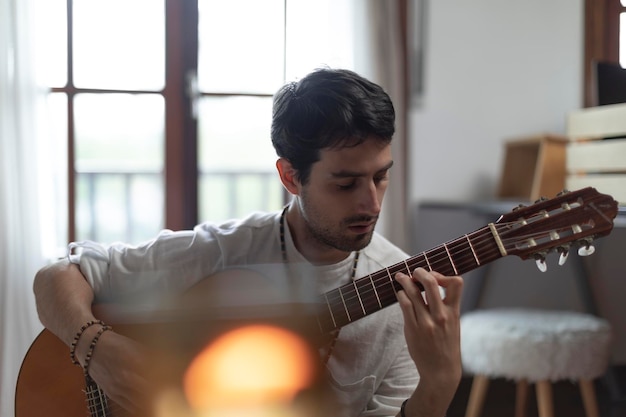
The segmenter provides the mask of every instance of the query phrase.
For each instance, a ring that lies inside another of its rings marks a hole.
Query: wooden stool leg
[[[528,394],[528,387],[529,385],[527,380],[521,380],[517,382],[516,387],[515,417],[525,417],[526,415],[527,404]]]
[[[553,417],[554,415],[552,388],[550,381],[538,381],[536,384],[536,390],[538,406],[538,413],[539,417]]]
[[[467,407],[465,417],[478,417],[481,415],[487,390],[489,384],[489,380],[487,376],[483,375],[476,375],[473,379],[472,385],[469,398]]]
[[[579,385],[584,407],[586,415],[586,417],[599,417],[599,413],[597,401],[594,388],[593,381],[589,380],[582,379],[579,381]]]

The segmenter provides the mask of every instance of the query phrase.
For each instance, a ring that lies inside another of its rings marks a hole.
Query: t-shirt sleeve
[[[90,241],[74,242],[69,245],[68,257],[70,261],[78,266],[97,296],[107,297],[122,294],[126,296],[149,292],[171,292],[182,291],[220,268],[222,260],[219,240],[213,227],[202,225],[191,230],[174,232],[165,230],[152,240],[136,245],[117,243],[105,245]]]

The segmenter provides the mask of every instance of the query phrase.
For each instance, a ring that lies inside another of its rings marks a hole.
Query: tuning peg
[[[569,248],[561,247],[557,249],[560,254],[558,264],[559,266],[563,266],[566,262],[568,257],[569,252],[568,249]]]
[[[536,204],[541,202],[546,201],[549,199],[544,196],[542,196],[534,202]]]
[[[522,209],[526,207],[524,204],[517,204],[519,205],[515,207],[511,210],[513,211],[516,211]]]
[[[592,255],[595,251],[595,247],[590,243],[593,241],[590,237],[583,239],[582,238],[579,242],[580,246],[578,250],[579,257],[580,256],[587,256]]]
[[[595,248],[594,246],[587,243],[579,248],[578,251],[578,255],[581,256],[587,256],[591,255],[595,252]]]
[[[547,265],[544,259],[537,259],[536,262],[536,264],[538,268],[541,272],[546,272],[547,270]]]
[[[571,192],[567,189],[563,189],[563,190],[559,192],[556,196],[559,197],[566,194],[570,193]]]
[[[536,256],[535,254],[536,264],[538,268],[541,272],[546,272],[547,270],[547,265],[545,261],[545,256],[543,255],[537,254]]]

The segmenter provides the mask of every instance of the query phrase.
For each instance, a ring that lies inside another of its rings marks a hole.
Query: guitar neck
[[[318,320],[322,332],[329,332],[376,312],[396,302],[396,292],[402,289],[400,285],[394,278],[395,273],[402,272],[410,275],[416,268],[420,267],[446,275],[460,275],[507,255],[500,248],[497,233],[489,226],[485,226],[472,233],[468,234],[424,252],[335,289],[322,294],[322,307],[318,315]]]

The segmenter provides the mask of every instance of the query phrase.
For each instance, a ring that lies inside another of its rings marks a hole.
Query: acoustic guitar
[[[419,267],[449,275],[461,275],[499,259],[511,255],[525,259],[534,259],[542,271],[548,253],[557,251],[564,261],[571,247],[578,247],[580,256],[593,253],[592,241],[611,232],[619,206],[611,196],[599,193],[596,189],[589,187],[576,191],[565,191],[551,199],[542,199],[531,205],[517,207],[497,220],[467,234],[321,295],[319,300],[321,307],[316,314],[317,325],[322,333],[329,333],[397,302],[396,293],[402,288],[392,277],[398,272],[409,273]],[[15,408],[17,417],[63,416],[68,417],[119,417],[124,416],[95,384],[86,387],[81,369],[71,363],[66,345],[45,328],[32,344],[23,361],[17,383]]]

